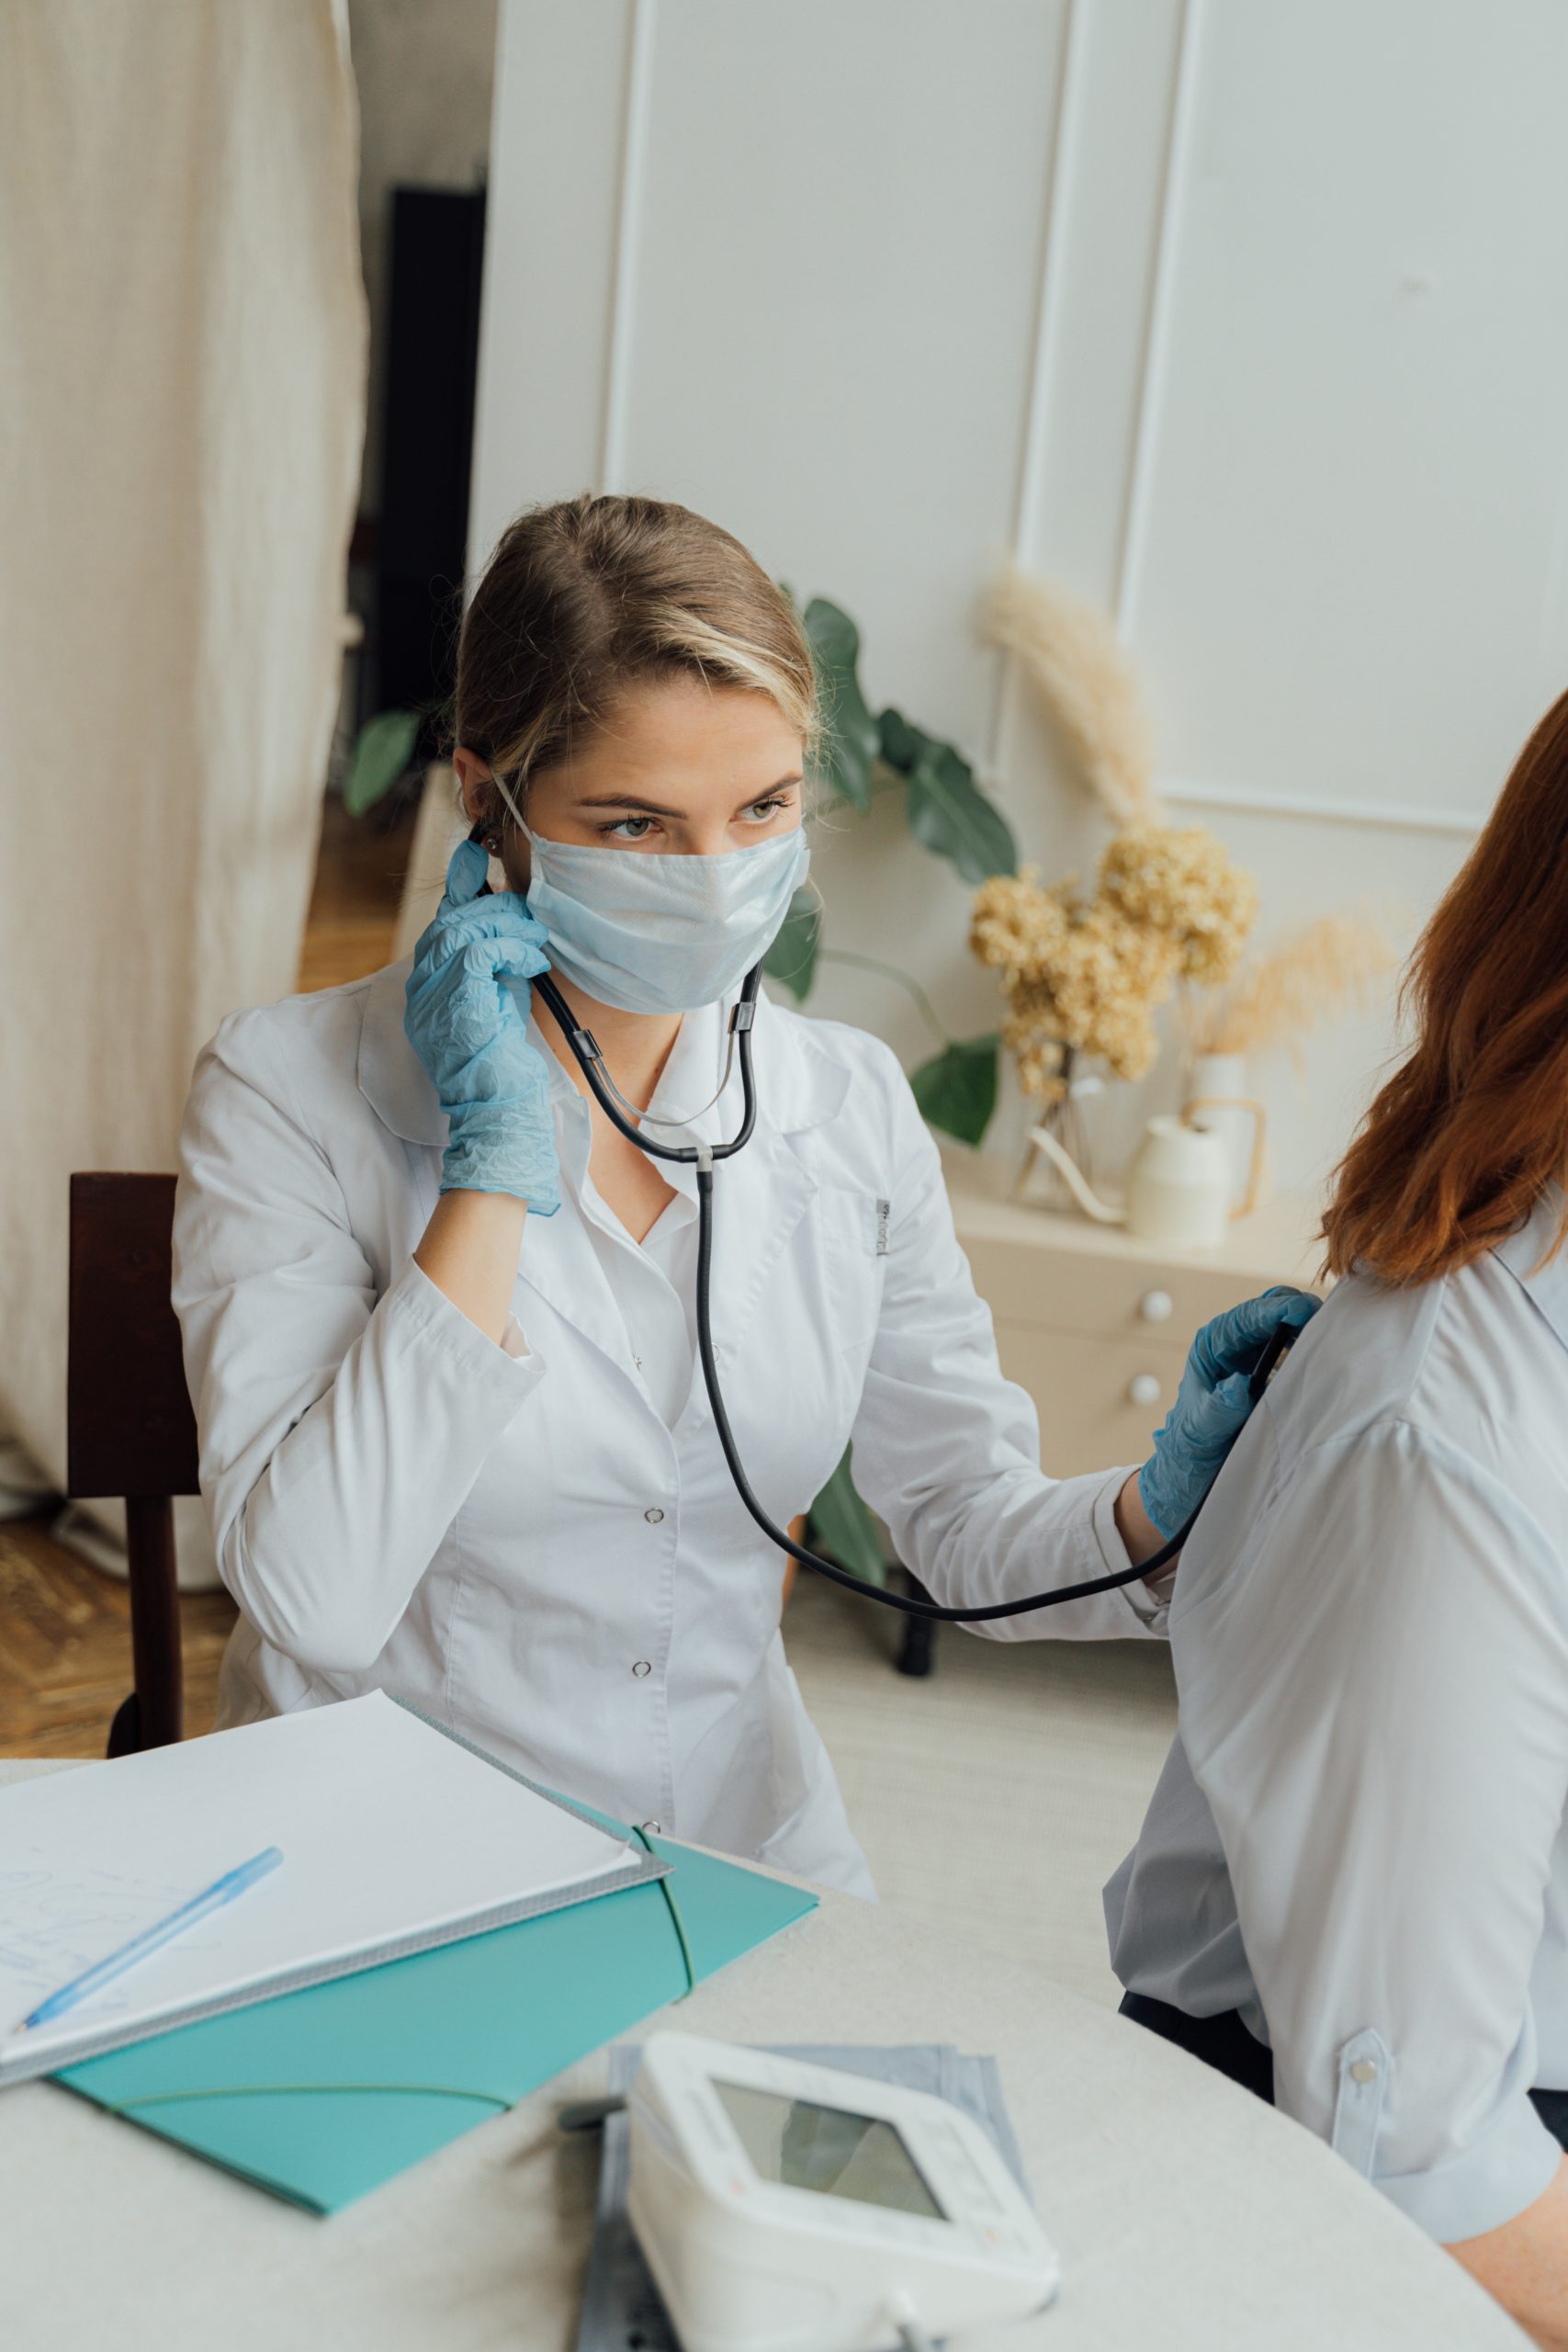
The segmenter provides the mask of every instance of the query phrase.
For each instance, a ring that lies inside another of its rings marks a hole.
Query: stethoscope
[[[757,1116],[751,1040],[762,969],[760,962],[747,973],[728,1021],[726,1065],[715,1102],[722,1096],[738,1057],[742,1091],[741,1120],[728,1141],[682,1146],[660,1142],[642,1131],[645,1125],[687,1125],[695,1113],[679,1121],[655,1121],[619,1095],[594,1035],[576,1018],[551,976],[541,973],[531,981],[532,990],[550,1012],[601,1111],[615,1130],[649,1157],[694,1167],[699,1213],[695,1311],[699,1360],[720,1446],[739,1498],[756,1524],[789,1558],[847,1590],[903,1614],[940,1623],[974,1623],[998,1621],[1102,1594],[1158,1574],[1184,1547],[1213,1489],[1213,1482],[1181,1528],[1152,1557],[1128,1568],[1025,1598],[973,1609],[951,1607],[878,1588],[798,1544],[773,1521],[750,1487],[732,1430],[719,1383],[712,1333],[711,1288],[715,1166],[740,1152],[752,1135]],[[1271,1336],[1250,1379],[1249,1400],[1256,1405],[1295,1336],[1294,1331],[1281,1328]]]

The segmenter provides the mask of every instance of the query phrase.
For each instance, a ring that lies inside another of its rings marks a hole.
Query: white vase
[[[1210,1104],[1197,1114],[1198,1122],[1224,1141],[1231,1170],[1230,1206],[1235,1207],[1245,1198],[1257,1139],[1255,1114],[1243,1104],[1249,1097],[1245,1056],[1238,1054],[1207,1054],[1195,1057],[1186,1096],[1188,1103],[1205,1101]]]

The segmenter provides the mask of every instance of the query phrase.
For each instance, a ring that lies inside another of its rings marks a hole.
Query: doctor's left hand
[[[1250,1415],[1249,1383],[1268,1343],[1281,1326],[1299,1332],[1323,1303],[1314,1295],[1280,1286],[1246,1302],[1205,1324],[1193,1341],[1173,1408],[1153,1440],[1154,1453],[1138,1475],[1138,1492],[1147,1517],[1168,1540],[1176,1534],[1198,1507]]]
[[[513,891],[479,896],[489,865],[479,844],[466,840],[454,851],[437,914],[418,942],[406,987],[405,1032],[431,1079],[449,1124],[441,1189],[509,1193],[546,1215],[559,1206],[559,1175],[547,1069],[526,1033],[531,978],[547,968],[547,933]]]

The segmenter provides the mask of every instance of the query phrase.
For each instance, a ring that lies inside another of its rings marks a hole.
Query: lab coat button
[[[639,1679],[646,1678],[651,1671],[651,1666],[649,1661],[640,1660],[634,1663],[632,1668],[633,1676]]]
[[[1349,2070],[1352,2080],[1360,2085],[1365,2085],[1375,2079],[1377,2072],[1376,2064],[1365,2058],[1353,2063]]]
[[[662,1510],[657,1507],[649,1507],[644,1513],[645,1520],[650,1524],[656,1525],[661,1522],[664,1517]]]

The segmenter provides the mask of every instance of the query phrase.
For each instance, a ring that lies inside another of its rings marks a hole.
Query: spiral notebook
[[[189,2024],[661,1877],[670,1865],[532,1785],[385,1694],[372,1694],[27,1782],[0,1791],[0,2087]],[[257,1851],[277,1846],[284,1860],[269,1876],[46,2025],[18,2032],[30,2009]]]

